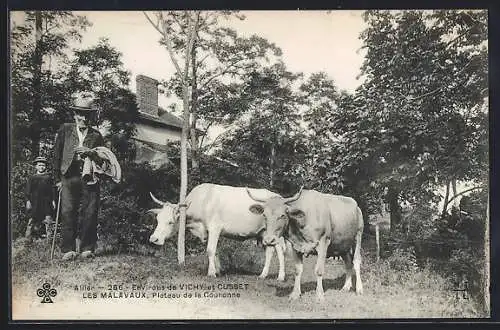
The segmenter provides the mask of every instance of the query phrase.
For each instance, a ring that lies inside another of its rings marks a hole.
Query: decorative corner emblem
[[[41,289],[40,287],[37,291],[37,296],[41,297],[43,298],[41,302],[44,303],[53,303],[51,297],[55,297],[57,294],[57,290],[53,288],[50,287],[52,286],[48,283],[44,283]]]
[[[457,284],[455,289],[451,290],[454,291],[456,294],[456,299],[460,299],[460,298],[468,300],[469,298],[469,286],[468,281],[464,281],[462,287],[461,287]],[[460,293],[462,293],[461,297],[460,294]]]

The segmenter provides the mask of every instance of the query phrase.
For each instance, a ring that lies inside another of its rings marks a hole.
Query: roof
[[[159,117],[164,121],[171,124],[172,126],[176,126],[182,128],[183,124],[183,120],[180,118],[176,116],[171,113],[164,110],[160,107],[159,108],[159,113],[160,113]]]
[[[174,128],[179,130],[183,129],[182,128],[183,123],[181,119],[174,115],[170,113],[166,112],[159,116],[154,116],[141,111],[139,111],[138,119],[143,120],[150,122],[153,122],[160,125],[161,126]]]

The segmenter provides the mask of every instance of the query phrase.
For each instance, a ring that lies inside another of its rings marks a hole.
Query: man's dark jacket
[[[56,138],[54,151],[53,164],[54,178],[56,182],[60,182],[63,175],[65,175],[71,164],[75,155],[75,150],[79,143],[79,139],[76,124],[74,123],[65,123],[59,128]],[[104,145],[104,141],[102,135],[96,130],[88,126],[88,131],[82,145],[89,148],[93,148]]]

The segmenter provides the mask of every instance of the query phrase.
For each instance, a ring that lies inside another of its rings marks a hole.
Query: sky
[[[244,21],[235,20],[227,24],[232,27],[242,36],[250,36],[254,34],[267,39],[282,49],[283,59],[289,70],[296,72],[302,72],[308,75],[313,72],[324,71],[333,79],[339,88],[353,91],[360,83],[356,78],[363,60],[360,50],[362,44],[358,37],[364,27],[360,11],[321,11],[242,11],[246,17]],[[124,67],[132,73],[130,87],[135,92],[135,78],[139,73],[160,80],[167,79],[173,74],[174,69],[166,49],[158,43],[160,35],[147,20],[142,12],[81,11],[76,13],[85,15],[93,25],[84,33],[82,42],[73,46],[82,49],[96,44],[101,37],[107,37],[111,45],[115,47],[122,53]],[[166,108],[168,101],[165,97],[160,96],[159,100],[160,106]]]

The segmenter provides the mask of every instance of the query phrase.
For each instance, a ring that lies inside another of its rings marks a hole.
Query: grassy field
[[[458,298],[450,283],[438,275],[426,269],[397,270],[387,261],[374,262],[372,257],[365,252],[362,267],[364,295],[357,295],[353,292],[339,292],[344,280],[344,267],[340,260],[328,259],[324,279],[325,303],[317,303],[315,299],[315,277],[313,273],[316,256],[311,256],[306,259],[302,281],[302,296],[298,300],[289,302],[287,296],[293,288],[293,265],[286,255],[286,282],[277,282],[277,260],[273,259],[270,277],[264,280],[256,279],[264,263],[264,251],[251,241],[237,242],[222,239],[219,251],[223,274],[214,279],[206,277],[207,262],[204,254],[187,255],[185,267],[178,267],[174,248],[155,255],[132,255],[128,254],[102,255],[90,260],[77,260],[70,262],[61,262],[58,250],[54,262],[49,261],[49,246],[43,242],[36,242],[29,245],[22,241],[15,241],[12,248],[12,307],[14,319],[256,319],[290,318],[317,319],[410,318],[465,318],[488,317],[480,313],[473,300]],[[47,282],[58,291],[51,304],[41,303],[36,290]],[[203,296],[230,292],[238,297],[221,297]],[[131,294],[140,296],[136,298],[124,297]],[[181,289],[189,284],[192,290]],[[110,298],[111,295],[119,296],[121,292],[121,298]],[[169,294],[176,297],[165,297]]]

